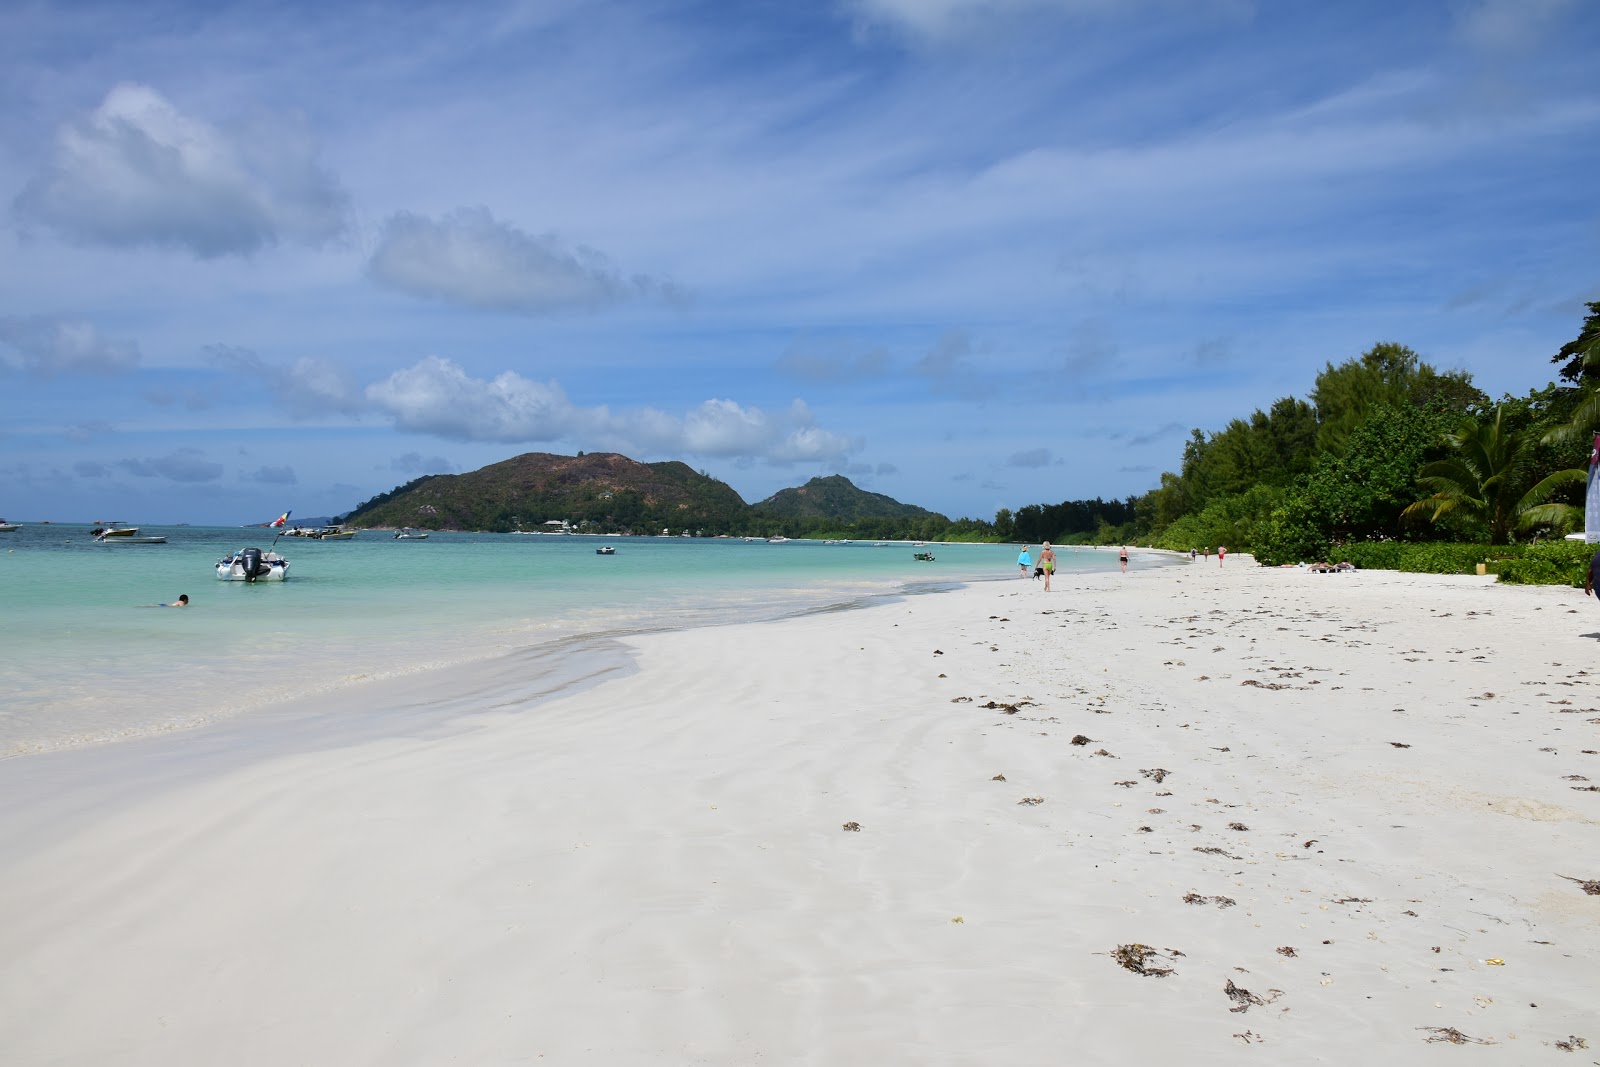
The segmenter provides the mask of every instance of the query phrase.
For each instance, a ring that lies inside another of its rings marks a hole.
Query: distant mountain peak
[[[936,514],[915,505],[904,504],[884,494],[874,493],[860,488],[843,474],[813,477],[802,486],[783,489],[753,507],[757,510],[781,518],[824,517],[848,522],[866,518],[920,518]]]

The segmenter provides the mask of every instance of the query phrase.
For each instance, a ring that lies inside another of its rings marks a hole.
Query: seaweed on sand
[[[1433,1035],[1426,1038],[1427,1043],[1474,1044],[1486,1045],[1495,1044],[1492,1039],[1473,1038],[1453,1027],[1434,1027],[1430,1026],[1417,1028]]]
[[[1141,769],[1141,775],[1152,780],[1158,784],[1162,782],[1171,772],[1163,768]]]
[[[1136,943],[1131,943],[1118,946],[1111,952],[1112,959],[1125,969],[1139,975],[1161,977],[1175,973],[1174,967],[1153,965],[1152,961],[1165,957],[1169,961],[1183,953],[1168,949],[1165,954],[1149,946]]]
[[[1264,998],[1236,985],[1230,978],[1226,983],[1224,990],[1225,993],[1236,1005],[1228,1010],[1234,1013],[1242,1013],[1247,1012],[1251,1006],[1263,1006],[1274,1001],[1282,995],[1282,991],[1275,989],[1269,990],[1269,995]]]
[[[1586,895],[1600,895],[1600,879],[1586,880],[1563,875],[1557,876],[1578,884]]]

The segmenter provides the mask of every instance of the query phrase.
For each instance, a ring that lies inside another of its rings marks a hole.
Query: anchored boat
[[[267,581],[282,581],[288,576],[289,562],[275,552],[247,546],[218,561],[216,565],[216,575],[219,580],[252,582]]]

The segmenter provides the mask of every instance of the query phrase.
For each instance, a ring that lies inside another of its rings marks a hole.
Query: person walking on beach
[[[1052,574],[1055,569],[1056,556],[1049,542],[1044,542],[1040,557],[1040,563],[1044,571],[1044,591],[1049,592]]]
[[[1019,555],[1017,560],[1020,570],[1019,577],[1027,577],[1032,567],[1032,561],[1029,548],[1025,545]]]
[[[1120,552],[1120,560],[1121,572],[1125,574],[1127,570],[1128,558],[1128,550],[1127,546],[1122,546]]]
[[[1222,565],[1226,554],[1226,545],[1219,545],[1218,553],[1219,557],[1219,569]]]

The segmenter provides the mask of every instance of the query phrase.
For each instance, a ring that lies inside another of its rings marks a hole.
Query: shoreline
[[[1261,568],[1239,565],[1059,575],[1054,593],[1015,578],[777,620],[629,635],[604,646],[611,666],[584,685],[533,698],[516,668],[439,716],[440,693],[408,694],[439,729],[322,739],[175,779],[198,734],[60,754],[84,767],[122,753],[151,788],[111,775],[94,812],[64,795],[43,812],[15,803],[0,811],[1,909],[27,919],[0,932],[0,991],[19,1022],[0,1041],[6,1059],[71,1063],[479,1062],[547,1058],[560,1062],[1050,1063],[1067,1046],[1087,1062],[1237,1063],[1255,1045],[1276,1062],[1431,1058],[1429,1039],[1453,1029],[1495,1063],[1520,1064],[1574,1035],[1600,1046],[1590,991],[1600,987],[1600,900],[1566,879],[1600,879],[1600,674],[1587,672],[1600,624],[1580,592],[1379,571],[1329,575]],[[1167,977],[1127,973],[1111,957],[1119,945],[1151,946]],[[0,760],[11,793],[24,763]]]

